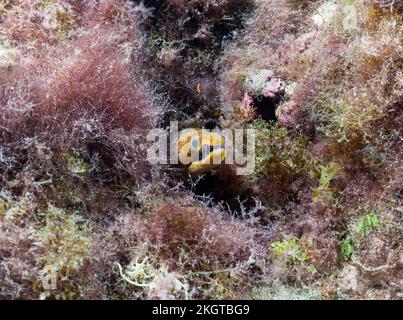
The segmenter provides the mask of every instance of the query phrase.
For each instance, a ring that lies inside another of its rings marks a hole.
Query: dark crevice
[[[235,171],[228,167],[224,166],[219,170],[205,173],[201,176],[188,180],[186,184],[187,186],[196,196],[205,197],[211,200],[211,205],[222,204],[223,208],[230,211],[235,214],[240,214],[242,211],[241,205],[245,210],[250,211],[256,204],[254,200],[254,191],[246,185],[245,181],[243,181],[241,177],[236,175]]]
[[[276,110],[280,102],[282,97],[281,96],[277,96],[273,98],[263,96],[259,96],[255,98],[254,97],[253,105],[257,113],[263,120],[268,121],[266,122],[272,121],[276,122],[277,121]]]

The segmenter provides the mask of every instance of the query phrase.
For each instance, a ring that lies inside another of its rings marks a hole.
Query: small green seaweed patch
[[[289,277],[306,277],[306,273],[311,274],[318,273],[314,266],[310,263],[311,257],[310,250],[311,252],[312,247],[308,240],[303,237],[301,238],[291,237],[287,236],[283,240],[274,242],[271,245],[272,261],[273,259],[272,265],[273,269],[280,275],[286,275]],[[290,274],[292,270],[296,273],[294,275]]]
[[[272,243],[271,246],[273,255],[276,257],[283,255],[288,256],[290,261],[294,263],[298,263],[306,261],[310,259],[308,250],[300,245],[300,240],[294,237],[290,237],[283,240]]]
[[[268,123],[262,120],[258,120],[253,123],[252,128],[256,129],[256,162],[255,177],[272,180],[277,183],[288,181],[294,178],[298,175],[303,174],[309,170],[313,160],[309,154],[307,149],[308,143],[308,139],[301,135],[295,137],[291,137],[287,129],[273,122]]]
[[[74,174],[83,174],[88,172],[89,168],[89,166],[87,162],[79,155],[75,152],[67,155],[66,154],[67,166],[69,171]]]
[[[348,236],[340,242],[341,248],[341,256],[343,260],[350,260],[351,257],[357,245],[357,240],[351,236]]]
[[[312,194],[314,203],[316,203],[319,201],[326,203],[330,202],[334,198],[334,194],[331,189],[330,186],[331,181],[335,178],[341,169],[339,165],[335,163],[330,163],[326,165],[319,167],[319,184],[317,188],[313,190]],[[311,176],[313,176],[316,174],[312,171]]]
[[[375,212],[372,211],[363,216],[357,223],[356,226],[356,230],[360,233],[366,235],[370,234],[373,230],[374,231],[380,227],[380,222],[378,217]]]
[[[344,239],[340,241],[341,251],[341,256],[343,260],[350,260],[355,251],[359,245],[361,240],[365,239],[368,235],[380,228],[380,221],[377,214],[373,210],[359,219],[354,225],[352,232],[350,233],[344,232]]]

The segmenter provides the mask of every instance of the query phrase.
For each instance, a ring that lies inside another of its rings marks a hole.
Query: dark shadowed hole
[[[207,119],[205,123],[204,128],[208,130],[213,130],[219,127],[218,122],[217,120],[210,118],[208,119]]]
[[[238,178],[227,172],[207,172],[202,176],[194,179],[193,183],[189,182],[189,188],[196,196],[207,197],[212,200],[212,204],[216,204],[221,203],[225,209],[230,209],[232,213],[237,213],[238,215],[241,211],[241,207],[240,200],[246,210],[250,210],[255,204],[253,199],[251,190],[246,190],[240,183],[235,180]]]
[[[281,100],[281,97],[277,96],[273,98],[261,96],[257,96],[254,100],[253,104],[259,116],[264,120],[269,122],[270,121],[277,121],[276,110]]]

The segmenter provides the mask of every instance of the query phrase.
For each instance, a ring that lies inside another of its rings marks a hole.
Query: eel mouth
[[[199,172],[197,173],[205,172],[214,168],[221,164],[225,158],[226,152],[224,146],[208,146],[202,147],[199,152],[198,157],[196,157],[197,161],[193,161],[188,167],[189,172]]]
[[[210,145],[204,144],[200,149],[197,155],[194,159],[195,161],[193,162],[198,162],[203,161],[203,160],[208,158],[211,154],[217,150],[224,150],[224,146],[220,145]]]

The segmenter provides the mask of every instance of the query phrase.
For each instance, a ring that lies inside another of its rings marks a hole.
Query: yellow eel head
[[[205,130],[186,130],[180,134],[178,146],[179,148],[179,159],[183,157],[187,158],[189,163],[187,163],[189,172],[196,174],[202,174],[215,168],[221,164],[225,158],[226,154],[224,137],[216,133]]]

